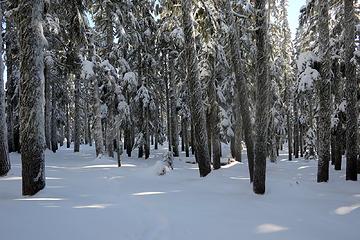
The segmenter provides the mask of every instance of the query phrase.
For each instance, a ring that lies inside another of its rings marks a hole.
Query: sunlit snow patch
[[[256,229],[256,232],[262,234],[268,233],[272,233],[284,231],[288,230],[288,228],[286,227],[281,226],[273,224],[261,224],[263,225],[259,225]]]
[[[109,206],[111,206],[111,204],[93,204],[91,205],[87,205],[75,206],[72,208],[79,209],[104,209]]]
[[[136,196],[143,196],[152,195],[156,195],[165,194],[165,192],[140,192],[138,193],[134,193],[131,195]]]
[[[20,198],[18,199],[13,199],[16,201],[62,201],[67,199],[61,198]]]
[[[360,208],[360,204],[356,204],[349,206],[345,206],[337,208],[335,211],[336,214],[341,215],[346,215],[359,208]]]

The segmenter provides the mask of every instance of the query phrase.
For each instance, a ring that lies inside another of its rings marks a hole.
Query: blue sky
[[[292,34],[293,38],[296,32],[296,28],[298,27],[298,22],[299,10],[300,10],[302,6],[306,4],[306,0],[288,0],[289,5],[288,12],[288,18],[290,27]]]

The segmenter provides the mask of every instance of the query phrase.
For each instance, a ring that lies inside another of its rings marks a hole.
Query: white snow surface
[[[33,197],[21,197],[21,172],[20,155],[11,153],[12,169],[8,176],[0,178],[0,221],[1,239],[12,240],[50,239],[55,240],[71,239],[174,240],[195,239],[199,240],[262,239],[281,239],[318,240],[359,239],[358,228],[360,224],[360,182],[345,182],[345,170],[336,172],[331,169],[329,183],[316,184],[317,162],[299,159],[289,162],[285,152],[282,153],[277,164],[267,163],[267,187],[266,194],[262,196],[253,194],[249,179],[246,163],[231,163],[203,178],[199,177],[197,165],[185,163],[189,160],[182,155],[174,160],[174,170],[163,176],[158,176],[154,171],[156,162],[163,158],[166,148],[152,152],[150,159],[146,160],[122,156],[122,167],[118,169],[116,161],[108,158],[95,159],[95,150],[87,146],[81,146],[81,153],[73,153],[73,149],[60,148],[57,154],[46,151],[46,171],[47,185],[45,189]],[[222,162],[227,162],[228,147],[224,145]],[[132,156],[138,156],[135,151]]]

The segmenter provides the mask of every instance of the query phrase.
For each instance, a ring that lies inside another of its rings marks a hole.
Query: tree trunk
[[[11,167],[10,162],[8,148],[7,129],[5,113],[5,102],[4,81],[3,74],[4,70],[4,66],[3,62],[2,57],[0,59],[0,177],[6,175],[9,171]],[[0,36],[0,56],[4,55],[3,54],[3,38],[1,34]],[[0,5],[0,19],[3,19],[3,12],[1,4]],[[2,30],[2,26],[0,26],[1,31]]]
[[[294,155],[296,159],[299,158],[299,149],[300,145],[299,140],[300,139],[299,132],[299,119],[298,106],[296,97],[295,96],[294,103],[294,135],[293,133],[294,139]]]
[[[239,93],[238,93],[235,99],[236,99],[237,103],[235,107],[235,129],[234,134],[235,134],[233,142],[233,155],[236,161],[241,162],[242,162],[242,155],[241,157],[242,151],[242,135],[241,137],[242,129],[242,125],[240,111],[241,111],[239,101],[240,103],[240,98]]]
[[[211,171],[210,157],[208,152],[207,139],[205,112],[203,104],[202,95],[203,97],[201,83],[199,79],[199,75],[198,60],[196,51],[194,31],[193,27],[192,8],[192,0],[182,0],[182,9],[183,25],[185,41],[185,50],[188,76],[187,74],[188,88],[190,93],[191,105],[191,114],[196,131],[194,133],[195,139],[196,153],[196,157],[199,167],[200,176],[203,177],[207,176]]]
[[[81,85],[80,81],[80,77],[77,73],[75,79],[75,95],[74,102],[75,100],[74,119],[74,152],[79,152],[80,150],[80,137],[81,131],[80,112],[80,85]]]
[[[255,120],[256,128],[255,152],[254,171],[254,178],[253,189],[255,194],[265,194],[266,162],[266,145],[268,125],[268,87],[269,83],[268,78],[268,57],[266,41],[267,39],[267,31],[266,4],[266,0],[257,0],[255,4],[255,8],[257,12],[256,19],[256,25],[258,29],[256,31],[257,61],[257,66],[258,72],[257,76],[256,97],[256,116]]]
[[[185,147],[185,151],[186,157],[189,157],[190,156],[189,151],[189,137],[188,134],[189,136],[188,132],[189,134],[188,127],[188,122],[189,122],[188,118],[185,118],[184,121],[184,135]]]
[[[347,107],[346,108],[346,180],[357,181],[357,166],[358,144],[358,108],[357,103],[358,85],[356,75],[356,67],[352,60],[354,56],[355,46],[355,25],[354,0],[344,0],[344,15],[345,19],[344,24],[345,34],[344,32],[345,42],[345,62],[346,92]]]
[[[57,107],[55,93],[55,88],[53,84],[52,89],[52,91],[51,96],[52,94],[51,109],[51,150],[55,153],[58,149],[58,145],[57,122],[56,109]]]
[[[46,57],[45,64],[45,133],[46,145],[48,149],[51,149],[51,76],[51,67]]]
[[[319,129],[318,134],[319,138],[318,140],[319,146],[318,153],[318,165],[317,182],[327,182],[329,178],[330,147],[331,131],[331,90],[330,86],[331,78],[331,67],[329,47],[329,17],[328,12],[329,10],[328,1],[319,1],[318,5],[319,9],[320,16],[319,21],[319,49],[321,62],[320,73],[321,78],[318,80],[317,89],[319,96],[319,110],[318,127]]]
[[[13,98],[15,94],[15,90],[14,87],[15,83],[14,78],[16,68],[14,59],[15,59],[16,54],[13,54],[13,51],[17,48],[17,44],[13,44],[17,39],[16,37],[15,39],[10,35],[10,31],[14,32],[16,36],[18,34],[14,30],[14,21],[12,16],[6,16],[6,32],[7,30],[6,37],[6,64],[7,68],[6,99],[7,99],[6,104],[7,104],[6,109],[7,116],[6,118],[7,122],[7,126],[8,148],[9,152],[13,152],[17,150],[15,149],[14,136],[14,118],[13,114],[15,109]]]
[[[144,110],[144,129],[144,145],[145,159],[148,159],[150,156],[150,138],[149,123],[150,119],[149,121],[150,111],[149,106],[147,106]]]
[[[114,107],[112,103],[108,106],[107,125],[107,130],[106,141],[108,156],[112,158],[114,158],[114,141],[115,137],[114,114]]]
[[[67,144],[67,148],[70,148],[71,142],[71,137],[70,120],[70,112],[69,114],[70,109],[69,104],[66,104],[66,127],[65,132]]]
[[[215,77],[211,77],[209,81],[209,86],[208,93],[210,113],[209,121],[211,130],[210,128],[209,135],[211,132],[211,140],[210,144],[212,145],[212,150],[213,168],[216,169],[220,169],[221,167],[220,141],[220,126],[219,128],[220,120],[220,115],[219,117],[220,110],[218,102],[217,95],[216,81]]]
[[[20,86],[21,95],[20,102],[21,106],[20,111],[20,126],[22,173],[22,191],[23,195],[33,195],[45,187],[45,161],[44,150],[45,146],[44,115],[44,54],[45,40],[42,33],[42,28],[44,5],[43,0],[34,0],[32,1],[20,1],[19,6],[19,35],[21,54],[21,64],[20,71],[21,75]]]
[[[231,34],[229,39],[231,48],[231,57],[232,61],[233,69],[235,73],[236,83],[236,89],[238,92],[240,102],[239,103],[241,112],[236,114],[241,114],[242,123],[244,131],[245,142],[247,149],[248,164],[249,168],[250,182],[254,181],[253,180],[254,160],[254,146],[252,128],[251,118],[250,113],[250,106],[248,94],[248,88],[242,65],[241,64],[242,55],[240,49],[241,49],[240,40],[240,33],[236,26],[235,17],[234,17],[231,5],[231,0],[226,0],[226,13],[228,22],[232,29],[229,33]]]
[[[87,119],[87,127],[86,125],[87,129],[89,143],[89,146],[92,146],[93,142],[91,128],[91,119],[89,115],[87,117],[88,121]],[[87,112],[90,111],[89,104],[86,103],[86,110]]]
[[[169,62],[170,68],[169,90],[170,104],[170,125],[171,148],[174,154],[174,158],[179,156],[179,140],[178,121],[178,117],[176,107],[176,92],[175,87],[176,89],[175,76],[175,59],[176,55],[174,53],[170,53],[170,64]]]

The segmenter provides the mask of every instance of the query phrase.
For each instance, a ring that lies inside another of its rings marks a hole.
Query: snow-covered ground
[[[47,188],[33,197],[21,197],[21,179],[20,156],[12,153],[12,170],[8,176],[0,179],[0,239],[9,240],[35,239],[40,240],[120,239],[125,240],[180,240],[277,239],[321,240],[359,239],[360,215],[360,182],[345,182],[344,171],[338,172],[331,170],[329,183],[317,184],[315,180],[316,174],[316,162],[300,160],[287,162],[285,152],[277,164],[268,163],[267,174],[267,195],[259,196],[253,194],[248,175],[246,164],[230,164],[204,178],[199,178],[197,166],[184,162],[188,159],[182,157],[174,161],[175,170],[164,176],[156,176],[154,165],[162,156],[166,149],[153,152],[150,160],[123,157],[123,166],[118,169],[115,161],[107,159],[94,159],[94,149],[81,145],[81,153],[74,154],[72,149],[61,148],[57,154],[46,152],[47,161],[46,166]]]

